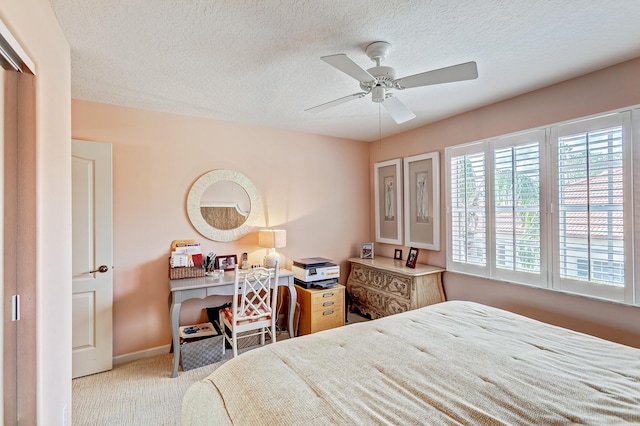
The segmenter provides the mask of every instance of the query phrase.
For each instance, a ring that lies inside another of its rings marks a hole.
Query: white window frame
[[[634,199],[640,200],[640,194],[634,194],[634,188],[640,192],[640,108],[633,107],[550,125],[541,128],[445,148],[445,179],[447,270],[502,281],[535,286],[563,292],[567,292],[640,306],[640,272],[640,256],[634,256],[634,247],[640,247],[640,204],[635,206]],[[582,132],[606,128],[618,125],[623,127],[623,182],[624,204],[623,208],[624,234],[624,286],[604,285],[576,279],[560,278],[559,235],[559,213],[557,208],[559,199],[557,151],[558,137],[573,132]],[[525,140],[533,135],[540,137],[539,153],[540,157],[540,206],[541,272],[538,277],[533,278],[531,273],[522,273],[496,268],[496,245],[494,209],[494,183],[493,162],[495,150],[501,147],[517,145],[517,140]],[[468,155],[481,152],[485,155],[485,214],[487,222],[486,267],[452,261],[451,186],[451,159],[461,155]]]
[[[446,256],[447,258],[447,269],[469,274],[474,275],[484,276],[488,265],[483,266],[453,261],[451,240],[452,228],[451,217],[452,213],[451,198],[451,162],[452,158],[464,155],[484,154],[485,165],[485,192],[488,184],[488,174],[486,171],[489,167],[487,163],[488,158],[487,147],[485,141],[480,141],[474,143],[445,149],[446,187],[446,208],[447,216],[446,220],[447,244]],[[487,254],[487,265],[489,261],[488,245],[485,238],[485,251]],[[485,200],[485,218],[487,218],[488,210],[488,204]],[[489,227],[489,221],[487,221],[487,227],[486,231],[488,236],[490,231]]]
[[[632,200],[631,172],[633,167],[632,156],[625,153],[632,151],[631,138],[631,112],[627,111],[562,124],[551,127],[550,142],[551,150],[551,177],[552,199],[551,215],[552,231],[551,251],[553,266],[552,289],[633,304],[633,247],[631,243],[633,239],[632,214],[633,209]],[[624,232],[624,248],[625,282],[624,287],[603,285],[591,282],[564,277],[560,275],[559,255],[556,250],[560,245],[559,222],[559,213],[558,168],[557,145],[559,137],[576,133],[595,131],[601,129],[616,126],[621,126],[623,130],[623,190],[624,199],[629,201],[624,204],[623,210]]]
[[[495,150],[510,147],[514,147],[534,142],[538,142],[539,164],[540,198],[539,202],[540,214],[540,273],[531,273],[507,270],[498,268],[494,256],[496,252],[496,232],[490,232],[489,251],[492,256],[492,260],[489,264],[491,269],[490,276],[495,279],[537,286],[545,286],[548,280],[544,273],[547,269],[547,257],[542,249],[546,246],[547,236],[546,193],[546,140],[545,130],[538,129],[531,131],[525,132],[502,137],[491,140],[489,144],[489,150],[491,157],[491,171],[496,170],[493,166]],[[489,221],[493,229],[495,222],[495,215],[494,172],[489,177],[491,185],[490,197],[488,197],[489,210],[491,214]]]

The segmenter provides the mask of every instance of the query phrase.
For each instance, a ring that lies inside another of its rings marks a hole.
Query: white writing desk
[[[177,377],[180,354],[179,321],[179,315],[181,303],[187,300],[197,298],[202,299],[214,295],[226,295],[233,296],[234,292],[233,285],[235,281],[235,271],[228,271],[220,278],[205,277],[170,280],[171,301],[170,314],[171,329],[173,345],[174,359],[172,373],[172,377]],[[293,321],[295,310],[297,296],[294,284],[293,273],[280,267],[278,285],[281,286],[287,286],[289,289],[289,299],[288,328],[290,337],[294,338],[294,332]]]

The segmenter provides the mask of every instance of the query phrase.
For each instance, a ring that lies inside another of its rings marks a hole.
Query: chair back
[[[279,263],[272,269],[261,267],[251,269],[246,271],[238,269],[236,264],[233,305],[234,319],[234,323],[241,321],[257,321],[261,319],[274,316],[276,311],[277,297],[277,285],[279,277]]]

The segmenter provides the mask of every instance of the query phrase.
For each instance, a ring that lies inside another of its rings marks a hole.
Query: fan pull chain
[[[381,104],[378,104],[379,126],[379,147],[380,151],[382,147],[381,144],[381,106],[382,108]]]

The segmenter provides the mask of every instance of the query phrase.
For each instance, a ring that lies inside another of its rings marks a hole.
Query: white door
[[[72,248],[73,252],[72,267],[73,275],[72,294],[72,374],[74,378],[112,369],[112,303],[113,277],[112,266],[113,260],[112,237],[112,153],[111,144],[104,143],[72,140]]]

